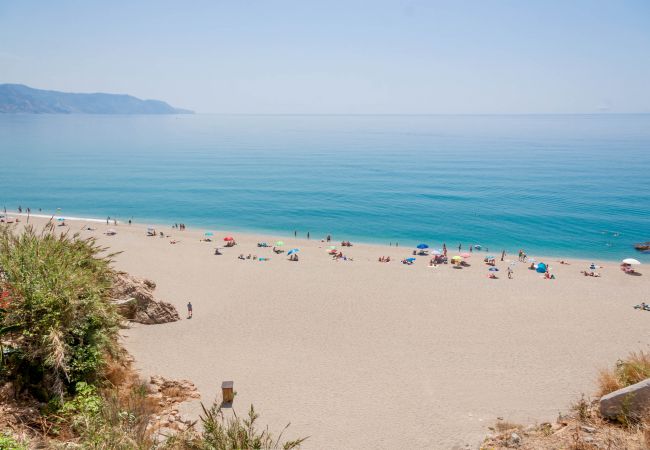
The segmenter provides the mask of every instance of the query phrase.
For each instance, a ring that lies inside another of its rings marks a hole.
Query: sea
[[[176,223],[216,233],[232,231],[269,233],[281,237],[310,235],[313,240],[329,234],[335,240],[414,246],[422,242],[434,248],[480,245],[491,253],[525,251],[529,254],[614,260],[631,257],[650,264],[650,255],[635,251],[633,244],[650,240],[650,114],[547,115],[17,115],[0,115],[0,205],[12,211],[20,207],[59,217],[89,217],[171,225]]]

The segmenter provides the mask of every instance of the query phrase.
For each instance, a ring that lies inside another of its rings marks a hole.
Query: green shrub
[[[256,424],[259,415],[255,411],[252,404],[246,418],[242,419],[233,412],[233,417],[226,418],[223,412],[221,404],[216,402],[209,408],[202,406],[203,412],[200,418],[202,426],[202,432],[197,436],[177,435],[167,440],[164,448],[172,450],[183,449],[206,450],[255,450],[298,449],[307,438],[300,438],[290,441],[282,441],[283,432],[289,427],[289,423],[275,439],[267,429],[258,430]]]
[[[8,371],[18,384],[30,389],[32,393],[44,401],[57,397],[63,399],[66,393],[73,393],[78,382],[94,383],[104,367],[106,354],[112,353],[115,349],[119,318],[109,298],[113,274],[109,264],[112,255],[100,256],[105,249],[98,246],[94,239],[82,239],[77,235],[57,234],[51,224],[40,233],[28,225],[20,234],[12,227],[0,226],[0,291],[5,312],[0,327],[9,327],[15,338],[8,341],[13,351]]]
[[[5,450],[27,450],[26,446],[20,443],[10,436],[0,432],[0,449]]]

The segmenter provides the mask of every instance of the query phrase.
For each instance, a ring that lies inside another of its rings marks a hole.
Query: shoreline
[[[79,222],[88,222],[102,224],[109,227],[120,227],[128,226],[146,229],[150,225],[171,232],[179,232],[171,228],[171,224],[162,224],[155,221],[146,223],[134,221],[129,226],[128,221],[117,220],[117,225],[112,217],[107,225],[105,219],[86,217],[68,217],[63,214],[45,214],[41,212],[36,214],[30,212],[30,218],[45,219],[64,217],[66,221]],[[262,230],[257,231],[253,230],[224,229],[220,232],[227,234],[235,234],[249,237],[262,236],[296,240],[303,242],[326,242],[324,237],[308,239],[299,235],[294,237],[290,232],[284,233]],[[529,254],[529,258],[552,260],[557,263],[562,260],[567,261],[603,263],[611,264],[616,262],[620,263],[620,259],[594,258],[587,258],[583,256],[565,256],[557,254]],[[353,245],[373,247],[384,247],[390,250],[404,249],[413,250],[415,246],[403,246],[387,245],[381,242],[360,240],[355,239]],[[216,228],[198,227],[190,224],[188,229],[182,233],[210,231],[216,232]],[[484,255],[493,255],[500,259],[502,249],[491,252],[482,249],[475,250],[473,254]],[[27,213],[7,210],[7,215],[20,218],[27,217]],[[447,246],[450,257],[459,252],[456,246]],[[632,247],[627,257],[639,257],[639,252]],[[468,248],[464,243],[460,253],[466,252]],[[331,245],[342,242],[332,238]],[[506,249],[506,256],[512,257],[513,253]],[[443,247],[441,243],[440,246],[430,245],[431,249]]]

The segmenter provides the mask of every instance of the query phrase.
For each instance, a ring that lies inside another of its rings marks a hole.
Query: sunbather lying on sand
[[[650,311],[650,305],[649,305],[644,302],[643,301],[640,305],[636,305],[635,304],[634,309],[640,309],[648,311]]]

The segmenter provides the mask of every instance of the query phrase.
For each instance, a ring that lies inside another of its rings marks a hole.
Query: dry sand
[[[488,279],[482,253],[474,253],[469,268],[457,270],[448,265],[430,269],[427,258],[418,258],[413,266],[401,265],[399,259],[410,256],[412,249],[360,244],[342,251],[355,261],[334,261],[327,255],[325,242],[285,238],[285,249],[300,247],[299,263],[256,247],[257,241],[276,242],[278,236],[257,236],[219,230],[213,243],[200,242],[203,231],[182,231],[160,228],[181,242],[170,246],[170,238],[146,237],[143,226],[93,224],[98,230],[81,234],[96,236],[113,251],[123,251],[116,259],[116,267],[158,283],[157,296],[174,304],[184,318],[188,299],[194,306],[194,319],[163,325],[135,325],[124,333],[124,341],[144,376],[153,374],[193,380],[208,403],[219,394],[222,380],[233,380],[237,395],[233,407],[242,415],[252,402],[262,415],[261,422],[278,431],[290,421],[286,437],[310,436],[304,449],[339,448],[351,449],[476,447],[498,416],[522,423],[552,420],[582,393],[592,393],[598,369],[609,365],[632,350],[648,348],[650,313],[633,309],[633,305],[649,300],[650,268],[644,276],[625,276],[614,262],[602,262],[601,279],[581,275],[589,263],[570,259],[571,265],[560,265],[555,258],[546,258],[558,279],[548,280],[518,263],[513,280],[506,279],[507,262],[497,262],[499,280]],[[215,257],[213,250],[229,233],[236,237],[238,245]],[[270,261],[237,260],[240,253],[271,257]],[[379,255],[389,255],[395,260],[388,264],[377,263]],[[186,411],[198,416],[198,402],[186,406]],[[79,230],[85,222],[68,221],[70,230]],[[114,227],[119,233],[111,238],[101,233]]]

